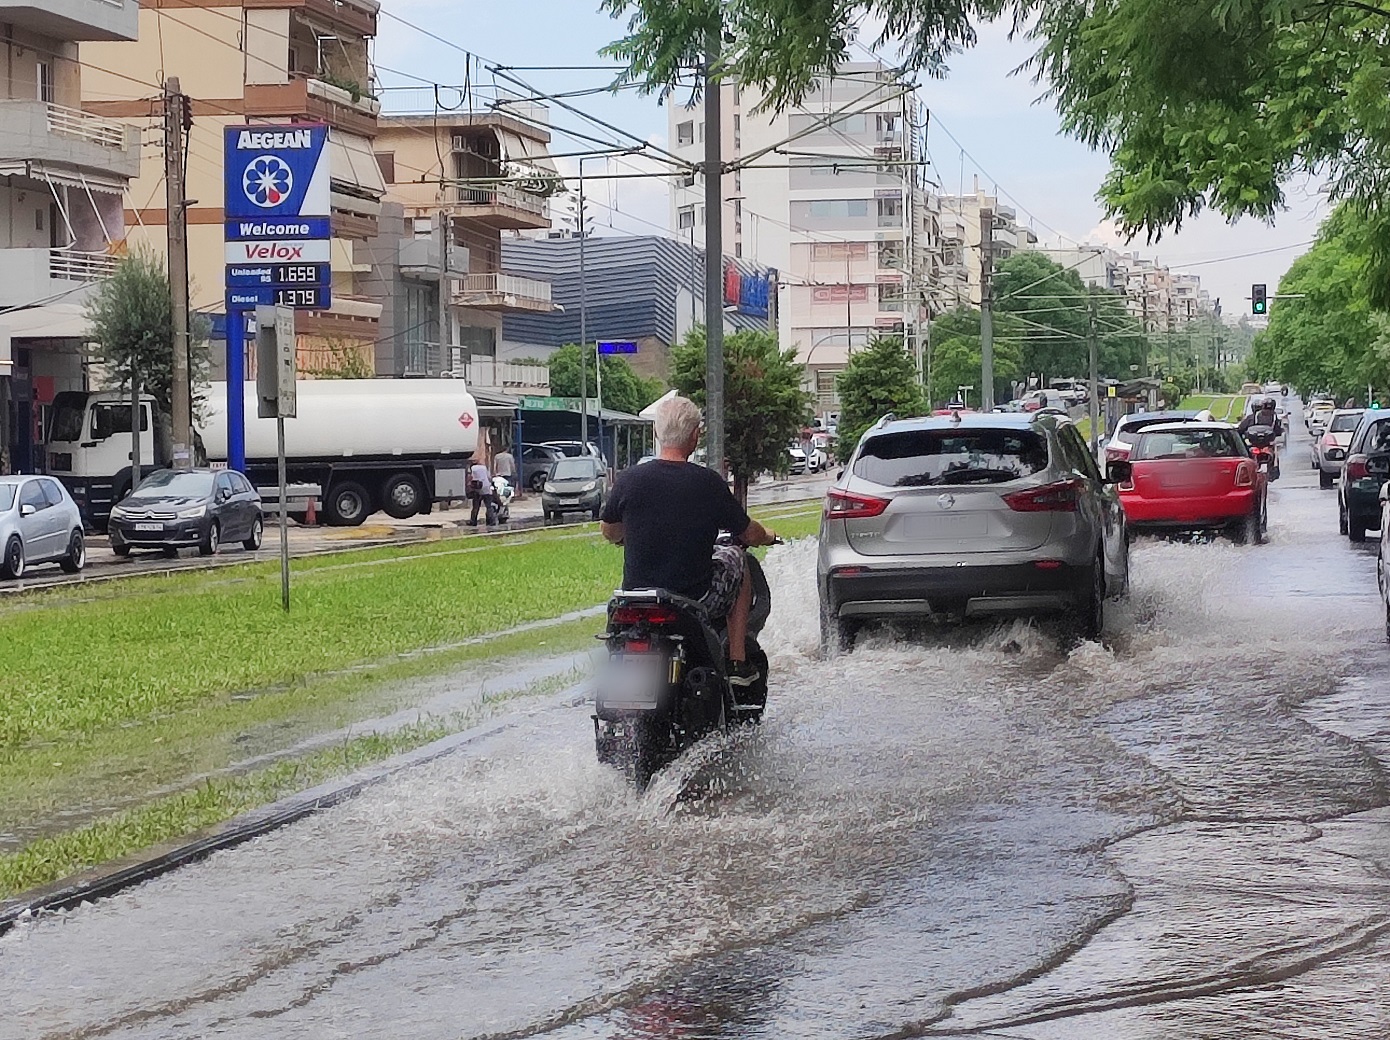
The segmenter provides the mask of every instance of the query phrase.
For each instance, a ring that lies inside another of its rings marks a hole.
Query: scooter
[[[507,523],[510,518],[510,505],[515,493],[514,489],[509,481],[504,476],[494,476],[492,480],[498,523]]]
[[[1257,425],[1249,428],[1244,434],[1244,438],[1250,450],[1251,456],[1258,468],[1264,468],[1270,481],[1277,480],[1280,474],[1277,449],[1275,443],[1277,435],[1273,426]]]
[[[770,613],[770,591],[759,561],[750,554],[745,557],[752,598],[746,646],[747,660],[758,668],[760,680],[748,688],[734,688],[728,681],[727,634],[721,621],[711,625],[697,602],[662,589],[616,591],[610,602],[604,639],[609,654],[597,680],[593,720],[598,761],[621,768],[638,789],[644,789],[657,771],[674,761],[683,751],[713,733],[761,721],[767,700],[767,656],[756,641]]]

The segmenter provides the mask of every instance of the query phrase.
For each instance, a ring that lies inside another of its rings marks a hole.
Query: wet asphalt
[[[1130,599],[1110,609],[1105,642],[1066,651],[1049,627],[1016,622],[872,635],[851,654],[826,661],[818,654],[812,541],[774,549],[767,559],[776,605],[764,642],[772,650],[773,692],[763,728],[701,745],[640,796],[594,762],[587,710],[534,701],[470,750],[389,782],[336,809],[97,904],[22,924],[0,941],[0,1038],[350,1037],[491,1038],[980,1037],[1168,1040],[1377,1037],[1390,1034],[1390,800],[1390,659],[1375,578],[1375,541],[1354,547],[1337,534],[1335,492],[1319,490],[1300,423],[1271,494],[1269,544],[1139,542]]]

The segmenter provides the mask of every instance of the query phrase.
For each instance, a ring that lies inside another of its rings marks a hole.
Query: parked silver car
[[[1314,440],[1312,451],[1313,468],[1319,471],[1320,485],[1324,490],[1333,487],[1345,461],[1348,446],[1365,409],[1340,409],[1333,412],[1327,422],[1325,432]]]
[[[0,576],[12,579],[22,577],[32,565],[56,561],[67,573],[76,573],[86,565],[86,548],[80,511],[64,487],[54,478],[43,476],[0,476]]]
[[[824,640],[828,646],[846,648],[864,621],[897,617],[950,617],[989,614],[1065,614],[1079,636],[1096,639],[1102,629],[1105,598],[1123,594],[1128,585],[1128,544],[1123,513],[1115,486],[1103,476],[1073,422],[1050,415],[969,413],[946,417],[880,421],[865,434],[826,500],[820,532],[818,582]]]
[[[586,455],[561,458],[554,463],[542,487],[542,505],[545,520],[559,519],[564,512],[587,511],[594,520],[598,520],[608,489],[607,472],[602,460]]]

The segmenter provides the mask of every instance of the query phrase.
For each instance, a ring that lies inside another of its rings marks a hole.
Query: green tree
[[[982,349],[980,312],[972,308],[962,307],[941,315],[932,321],[930,328],[931,355],[929,397],[931,404],[944,404],[957,398],[959,386],[975,387],[970,403],[977,405],[981,402]],[[1025,330],[1018,319],[1008,314],[995,314],[993,323],[995,391],[997,400],[1008,400],[1009,382],[1019,376]]]
[[[746,504],[748,484],[756,474],[775,470],[785,464],[786,447],[805,425],[809,417],[811,396],[801,387],[803,372],[795,350],[779,350],[775,335],[758,330],[743,330],[725,335],[725,430],[727,463],[734,478],[735,495]],[[672,351],[672,382],[676,389],[703,407],[705,403],[706,347],[704,328],[697,326],[688,333],[683,343]]]
[[[320,379],[366,379],[375,377],[375,368],[369,356],[370,346],[360,342],[334,337],[326,341],[316,365],[304,368],[305,375]]]
[[[667,388],[660,379],[640,377],[622,357],[600,354],[602,368],[602,403],[605,408],[635,414],[665,393]],[[530,363],[549,366],[550,392],[556,396],[580,397],[580,348],[573,343],[555,350],[546,360],[521,359],[521,363]],[[598,396],[591,344],[587,358],[587,391],[590,398]]]
[[[152,395],[166,416],[171,411],[173,362],[172,297],[163,258],[151,251],[139,247],[118,262],[111,277],[101,282],[85,307],[95,358],[119,386],[130,387],[132,370],[143,391]],[[209,367],[208,320],[195,312],[190,321],[190,382],[196,407],[199,387],[206,387]]]
[[[840,404],[837,438],[837,455],[842,459],[847,458],[865,430],[884,415],[891,412],[901,417],[919,416],[927,411],[927,402],[918,380],[915,362],[905,348],[901,337],[888,336],[873,338],[866,347],[851,354],[837,384]]]

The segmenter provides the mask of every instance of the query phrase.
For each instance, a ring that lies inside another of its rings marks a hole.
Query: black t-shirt
[[[713,548],[720,529],[741,536],[751,520],[716,472],[693,464],[659,459],[627,469],[619,476],[602,510],[603,521],[624,524],[624,589],[662,588],[692,598],[700,598],[711,585]]]

